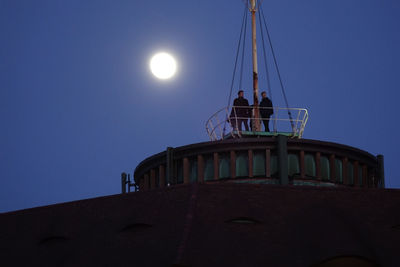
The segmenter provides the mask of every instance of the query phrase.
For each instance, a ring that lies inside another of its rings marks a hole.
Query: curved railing
[[[297,138],[302,138],[305,127],[308,120],[308,113],[307,109],[301,108],[286,108],[276,107],[270,108],[262,107],[258,107],[259,113],[258,119],[260,122],[262,130],[264,129],[263,122],[269,120],[270,132],[260,131],[253,131],[253,127],[252,127],[257,119],[254,115],[254,110],[252,107],[234,106],[228,106],[223,108],[222,108],[212,115],[206,122],[206,130],[211,140],[213,141],[225,139],[229,137],[241,137],[244,135],[276,135],[279,133],[285,133],[289,136]],[[269,117],[264,114],[271,114],[271,110],[274,113]],[[243,129],[249,121],[248,129]],[[290,113],[290,118],[288,115]]]

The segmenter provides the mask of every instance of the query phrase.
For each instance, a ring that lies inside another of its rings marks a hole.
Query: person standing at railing
[[[273,107],[272,102],[267,96],[265,91],[264,91],[261,93],[262,99],[260,103],[260,113],[265,129],[266,132],[270,132],[269,127],[270,116],[273,114]]]
[[[242,124],[243,122],[246,131],[249,131],[248,123],[249,111],[249,105],[248,100],[244,98],[244,94],[243,90],[239,90],[238,92],[238,96],[239,97],[234,100],[232,110],[230,116],[230,121],[232,125],[232,127],[236,130],[242,131]]]

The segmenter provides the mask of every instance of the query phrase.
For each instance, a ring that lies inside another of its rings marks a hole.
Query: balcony
[[[228,106],[219,110],[208,119],[206,123],[206,130],[211,141],[224,140],[224,139],[257,136],[270,136],[285,135],[292,138],[302,138],[306,124],[308,120],[308,113],[307,109],[301,108],[285,108],[277,107],[269,108],[259,107],[255,108],[251,107],[235,106]],[[272,131],[254,131],[255,127],[254,126],[258,119],[259,122],[262,129],[263,127],[263,122],[269,120],[269,126]],[[273,111],[273,115],[268,119],[259,115],[269,113],[270,113]],[[243,130],[243,126],[241,124],[249,122],[249,130]],[[255,116],[255,110],[258,109],[258,116]]]

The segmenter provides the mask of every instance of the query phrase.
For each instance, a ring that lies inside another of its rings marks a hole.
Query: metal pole
[[[261,131],[259,114],[258,93],[258,76],[257,55],[256,34],[256,4],[257,0],[251,0],[251,10],[250,10],[252,14],[252,48],[253,70],[253,100],[254,119],[252,120],[253,126],[253,131]]]
[[[130,193],[131,184],[130,175],[129,173],[128,175],[127,182],[126,182],[128,186],[128,193]]]
[[[378,172],[379,182],[378,187],[381,188],[385,188],[385,184],[384,169],[384,156],[382,155],[377,155],[378,167]]]
[[[127,174],[123,172],[122,174],[121,172],[121,178],[122,194],[125,194],[126,192],[127,175]]]

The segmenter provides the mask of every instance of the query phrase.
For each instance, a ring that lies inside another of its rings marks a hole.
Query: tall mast
[[[252,14],[252,48],[253,70],[253,88],[254,120],[252,121],[253,125],[253,131],[261,131],[260,121],[259,116],[258,93],[258,76],[257,55],[256,34],[256,4],[257,0],[250,0],[251,4],[251,8],[250,10]]]

